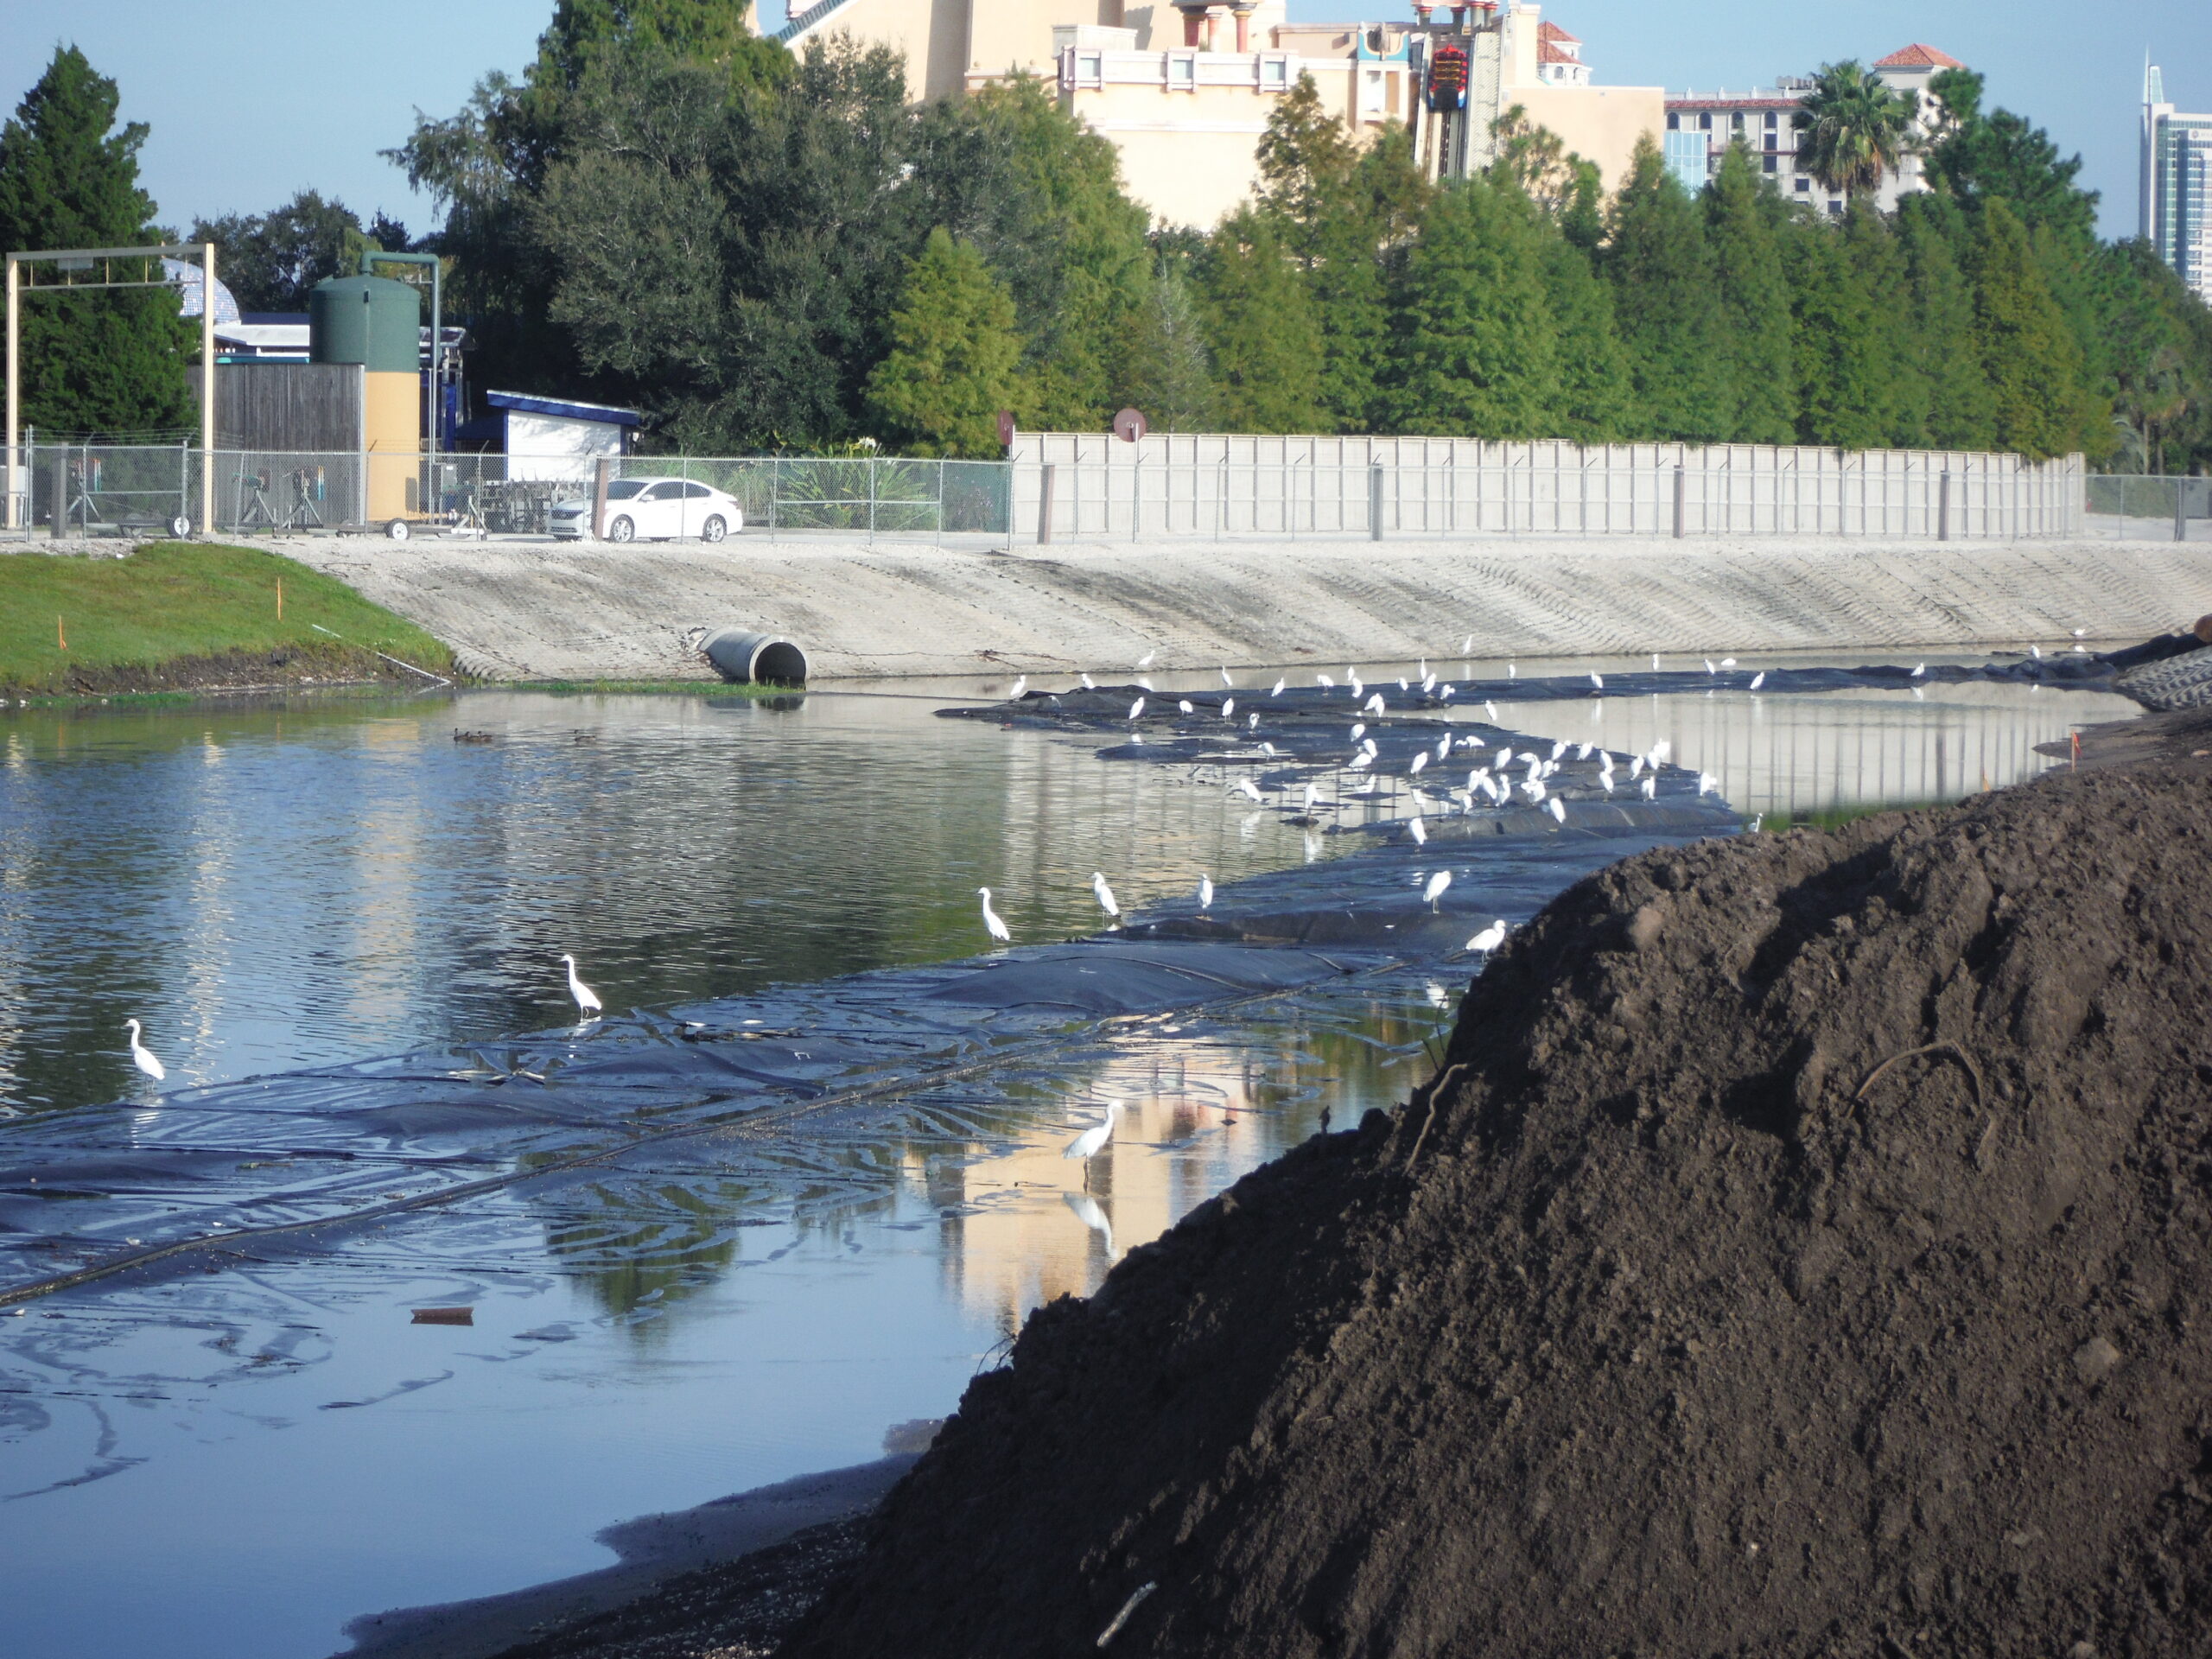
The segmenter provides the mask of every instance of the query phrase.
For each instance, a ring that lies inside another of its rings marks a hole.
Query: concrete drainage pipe
[[[800,648],[784,637],[731,627],[709,628],[697,647],[727,682],[794,686],[805,684],[809,665]]]

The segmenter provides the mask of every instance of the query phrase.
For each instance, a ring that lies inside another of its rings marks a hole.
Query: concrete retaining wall
[[[709,677],[687,641],[701,626],[734,624],[790,635],[806,649],[817,678],[1127,669],[1148,651],[1161,669],[1455,657],[1467,634],[1478,657],[2005,647],[2068,641],[2076,627],[2101,639],[2142,638],[2212,612],[2212,543],[2124,543],[1612,542],[1081,545],[1002,552],[757,541],[749,537],[719,547],[384,542],[349,537],[277,543],[277,550],[337,576],[452,644],[473,671],[494,678]]]

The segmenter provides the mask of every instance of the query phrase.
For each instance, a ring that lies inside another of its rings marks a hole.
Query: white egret
[[[1613,773],[1609,770],[1600,773],[1599,779],[1601,786],[1605,792],[1609,794],[1614,791]]]
[[[1079,673],[1079,680],[1084,689],[1088,690],[1095,689],[1095,684],[1090,676],[1087,673]]]
[[[1355,753],[1347,765],[1347,770],[1358,770],[1370,766],[1374,758],[1372,754],[1363,749]]]
[[[129,1034],[129,1049],[133,1064],[139,1071],[157,1081],[165,1078],[165,1069],[160,1060],[140,1042],[142,1027],[135,1018],[125,1020],[125,1027]]]
[[[1715,665],[1710,658],[1703,659],[1705,668],[1709,676],[1714,675],[1717,671]]]
[[[1656,773],[1643,779],[1640,786],[1643,796],[1646,800],[1655,799],[1657,779]]]
[[[1133,702],[1128,715],[1128,721],[1134,721],[1140,718],[1145,707],[1146,698],[1140,696]]]
[[[1287,681],[1280,677],[1269,692],[1270,697],[1280,696],[1285,689]]]
[[[1442,685],[1438,693],[1440,700],[1448,702],[1455,694],[1456,688],[1452,684],[1447,683]]]
[[[1018,677],[1011,689],[1008,700],[1020,700],[1025,696],[1027,683],[1026,675]]]
[[[1214,896],[1215,889],[1209,874],[1202,872],[1198,886],[1197,895],[1199,906],[1202,911],[1210,909]]]
[[[1363,740],[1362,748],[1371,759],[1376,757],[1379,753],[1375,737],[1370,735]]]
[[[1010,942],[1010,933],[1006,924],[991,906],[991,888],[984,887],[978,889],[982,903],[982,918],[991,938],[1001,942]]]
[[[1603,690],[1605,683],[1601,675],[1595,671],[1591,671],[1589,675],[1590,681],[1595,689]]]
[[[1416,844],[1425,845],[1427,836],[1424,822],[1421,817],[1416,816],[1409,820],[1408,826],[1409,834]]]
[[[1556,822],[1563,825],[1566,815],[1563,800],[1555,795],[1548,801],[1546,809]]]
[[[1118,918],[1121,912],[1112,891],[1102,873],[1095,872],[1091,881],[1093,891],[1098,903],[1109,916]]]
[[[1701,771],[1699,775],[1699,793],[1700,797],[1717,790],[1718,781],[1713,774]]]
[[[1419,672],[1425,679],[1430,677],[1425,655],[1419,659]]]
[[[1402,693],[1410,690],[1408,681],[1402,676],[1397,682],[1398,687]]]
[[[1248,731],[1257,731],[1260,721],[1260,716],[1257,711],[1253,711],[1248,716]],[[1272,755],[1274,752],[1271,744],[1262,746]]]
[[[1658,653],[1653,653],[1651,657],[1651,667],[1654,671],[1657,671],[1660,667],[1660,658]]]
[[[1357,741],[1365,737],[1368,729],[1363,721],[1353,724],[1350,730],[1351,740]]]
[[[1377,692],[1370,696],[1363,705],[1364,710],[1378,716],[1382,715],[1385,711],[1385,705],[1381,693]]]
[[[1085,1164],[1084,1179],[1087,1188],[1089,1179],[1088,1161],[1099,1154],[1111,1139],[1122,1103],[1120,1100],[1111,1100],[1107,1103],[1105,1121],[1080,1135],[1065,1148],[1063,1158],[1082,1161]]]
[[[1414,756],[1409,767],[1409,775],[1418,774],[1427,766],[1430,757],[1425,750]]]
[[[1576,758],[1578,761],[1587,760],[1592,750],[1592,744],[1585,741],[1577,747]]]
[[[1336,683],[1335,680],[1330,676],[1324,674],[1317,674],[1315,677],[1318,685],[1325,689],[1333,689]]]
[[[1471,951],[1480,951],[1486,956],[1499,948],[1504,941],[1508,931],[1508,925],[1504,919],[1497,918],[1490,926],[1479,931],[1470,939],[1465,948]]]
[[[1179,711],[1184,715],[1191,715],[1193,711],[1193,704],[1187,699],[1179,699],[1178,704]]]
[[[1763,823],[1764,812],[1756,815],[1750,827],[1751,833],[1755,834],[1758,833]]]
[[[1264,798],[1250,779],[1246,778],[1238,779],[1237,791],[1256,803],[1264,804]]]
[[[1430,875],[1423,889],[1423,900],[1430,904],[1433,912],[1437,910],[1439,899],[1452,884],[1452,875],[1449,869],[1437,871]]]
[[[1219,671],[1221,679],[1225,688],[1233,688],[1235,683],[1226,668],[1223,667]]]
[[[1565,740],[1554,741],[1549,758],[1552,760],[1558,760],[1564,753],[1568,745]]]
[[[1236,703],[1234,697],[1224,699],[1221,709],[1222,717],[1225,720],[1233,719]]]
[[[2031,645],[2031,657],[2039,660],[2041,656],[2040,647]]]
[[[1461,649],[1463,658],[1466,657],[1471,650],[1472,640],[1472,634],[1464,637]]]
[[[1351,693],[1356,701],[1362,697],[1365,690],[1364,683],[1356,675],[1347,670],[1347,679]]]
[[[1733,669],[1737,664],[1737,660],[1731,656],[1721,659],[1720,666],[1724,669]]]
[[[1755,691],[1763,684],[1765,671],[1762,671],[1755,674],[1750,684],[1750,690]]]
[[[1317,804],[1318,798],[1318,791],[1316,786],[1311,781],[1304,786],[1303,810],[1307,816],[1312,814]]]
[[[1147,652],[1135,665],[1139,671],[1151,667],[1156,657],[1156,650]]]
[[[561,958],[567,967],[568,988],[581,1013],[588,1017],[600,1014],[603,1006],[600,998],[579,977],[575,959],[572,955],[564,954]]]
[[[1486,698],[1483,703],[1487,715],[1492,723],[1496,723],[1499,718],[1494,702]]]
[[[1643,754],[1637,754],[1632,760],[1629,775],[1632,781],[1638,778],[1645,768],[1646,761]]]
[[[1927,664],[1923,662],[1919,664],[1912,670],[1909,677],[1918,679],[1924,677]]]

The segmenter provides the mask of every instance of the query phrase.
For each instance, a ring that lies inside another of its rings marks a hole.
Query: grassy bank
[[[232,546],[157,542],[121,559],[23,553],[0,556],[0,688],[18,696],[165,692],[245,684],[298,684],[384,677],[414,678],[376,657],[379,651],[437,674],[450,673],[451,652],[432,636],[331,578],[272,553]]]

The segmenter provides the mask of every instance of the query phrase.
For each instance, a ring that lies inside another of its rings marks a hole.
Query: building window
[[[1764,149],[1770,153],[1777,149],[1777,134],[1770,128],[1764,135]]]
[[[1166,79],[1168,89],[1196,91],[1196,60],[1194,53],[1168,53],[1166,58]]]
[[[1766,130],[1770,132],[1775,130],[1777,127],[1777,115],[1772,111],[1765,114],[1764,124]]]
[[[1763,171],[1767,174],[1775,174],[1777,170],[1777,157],[1772,154],[1768,154],[1762,157]]]
[[[1827,204],[1827,211],[1831,216],[1841,217],[1844,208],[1844,203],[1839,199],[1831,198]]]
[[[1804,177],[1796,177],[1794,181],[1795,189],[1800,193],[1809,193],[1811,181]]]
[[[1360,109],[1363,116],[1379,115],[1382,112],[1385,104],[1384,74],[1380,69],[1370,69],[1361,72]]]
[[[1733,112],[1731,118],[1731,126],[1732,130],[1741,132],[1745,125],[1744,115],[1741,111]]]
[[[1103,86],[1103,56],[1096,53],[1078,53],[1075,55],[1073,79],[1077,86],[1094,88]]]
[[[1700,113],[1699,119],[1699,127],[1700,130],[1711,130],[1713,124],[1712,115],[1710,111]]]
[[[1262,91],[1280,92],[1287,90],[1290,84],[1287,57],[1263,54],[1259,62],[1260,86]]]
[[[1667,117],[1666,125],[1669,130],[1679,130],[1681,123],[1681,118],[1679,112],[1669,112]]]

